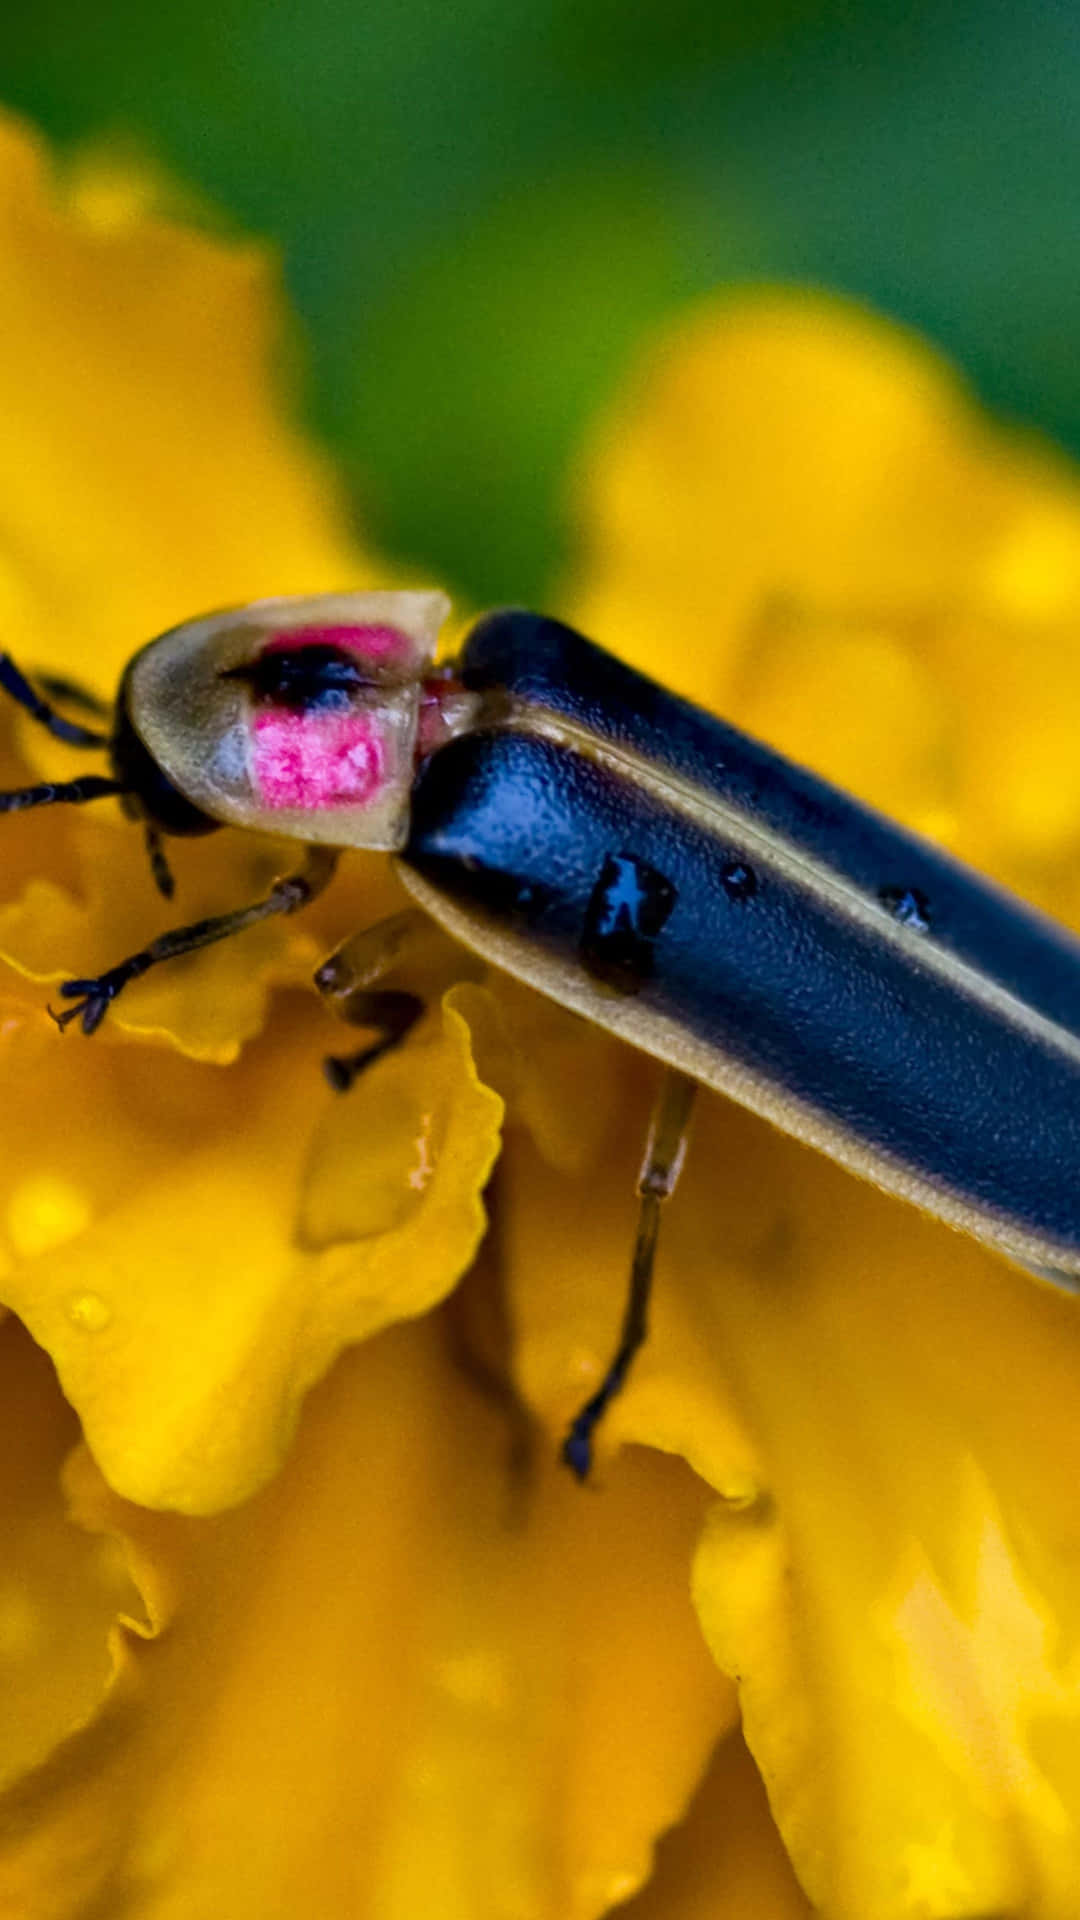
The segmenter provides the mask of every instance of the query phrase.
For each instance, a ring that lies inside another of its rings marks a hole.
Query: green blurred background
[[[562,484],[581,431],[650,329],[692,295],[728,281],[795,279],[846,289],[927,332],[963,364],[994,408],[1048,430],[1080,453],[1080,113],[1080,12],[1073,4],[862,0],[768,0],[710,5],[694,0],[187,0],[182,8],[138,0],[9,0],[3,23],[0,94],[64,143],[105,136],[136,142],[247,228],[276,238],[310,348],[310,414],[347,469],[362,520],[392,551],[427,564],[480,601],[540,598],[563,552]]]

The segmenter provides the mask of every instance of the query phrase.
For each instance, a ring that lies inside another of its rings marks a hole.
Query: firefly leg
[[[326,1079],[335,1091],[346,1092],[362,1072],[381,1056],[402,1041],[423,1013],[425,1004],[418,996],[402,989],[357,989],[350,997],[349,1012],[343,1015],[352,1024],[375,1030],[378,1037],[364,1048],[346,1056],[327,1056],[323,1062]]]
[[[419,939],[429,938],[431,922],[421,911],[408,908],[351,938],[318,969],[314,982],[336,1013],[350,1024],[374,1030],[377,1039],[351,1055],[327,1057],[323,1067],[330,1085],[337,1091],[346,1091],[360,1074],[380,1056],[401,1042],[422,1014],[425,1003],[418,995],[401,989],[373,988],[371,983],[386,975]]]
[[[175,891],[175,881],[163,847],[161,834],[157,828],[148,822],[144,826],[144,841],[154,883],[159,893],[166,899],[171,899]]]
[[[0,689],[11,697],[55,737],[74,746],[100,748],[108,744],[107,734],[68,720],[56,712],[52,705],[40,695],[6,652],[0,652]],[[75,692],[63,682],[50,682],[60,697]],[[84,704],[96,703],[91,695],[82,696],[80,689],[79,698]]]
[[[24,788],[0,791],[0,813],[17,812],[55,803],[84,804],[95,799],[117,795],[125,790],[120,782],[105,776],[85,775],[66,782],[41,782]]]
[[[581,1481],[587,1477],[591,1465],[592,1436],[609,1403],[622,1388],[634,1357],[646,1337],[648,1305],[662,1204],[675,1190],[685,1157],[696,1082],[674,1069],[666,1069],[651,1120],[637,1191],[640,1201],[628,1297],[618,1346],[600,1386],[573,1419],[562,1448],[563,1461]]]
[[[241,932],[269,917],[295,913],[322,892],[332,877],[339,857],[337,848],[308,847],[304,868],[275,882],[267,897],[247,907],[168,931],[145,948],[97,977],[66,981],[59,990],[65,998],[78,997],[77,1003],[55,1018],[62,1028],[80,1015],[84,1032],[91,1035],[100,1024],[110,1004],[126,985],[158,963],[204,947]]]

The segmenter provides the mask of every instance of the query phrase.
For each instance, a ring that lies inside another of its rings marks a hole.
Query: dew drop
[[[747,1513],[756,1508],[761,1500],[763,1492],[760,1484],[754,1476],[737,1468],[728,1473],[718,1491],[721,1499],[729,1512]]]
[[[919,888],[891,886],[880,889],[879,900],[898,922],[918,932],[927,932],[930,926],[930,905],[927,896]]]
[[[420,1210],[438,1165],[447,1124],[447,1103],[417,1089],[411,1077],[416,1070],[411,1062],[390,1054],[362,1082],[349,1101],[326,1110],[314,1137],[304,1183],[297,1235],[304,1248],[318,1251],[334,1244],[372,1238],[399,1229]]]
[[[438,1148],[435,1136],[435,1115],[429,1111],[423,1114],[414,1142],[416,1158],[407,1175],[408,1186],[415,1192],[422,1193],[426,1190],[434,1174],[438,1156]]]
[[[91,1208],[88,1196],[68,1179],[45,1173],[23,1180],[13,1191],[8,1201],[6,1224],[12,1247],[18,1256],[28,1258],[54,1249],[73,1239],[90,1224]]]
[[[112,1321],[112,1309],[101,1296],[91,1292],[86,1292],[71,1297],[67,1304],[68,1316],[73,1325],[83,1332],[93,1333],[103,1331]]]
[[[754,870],[741,861],[728,862],[722,869],[720,876],[722,887],[730,900],[741,903],[749,900],[756,894],[758,886],[757,877]]]

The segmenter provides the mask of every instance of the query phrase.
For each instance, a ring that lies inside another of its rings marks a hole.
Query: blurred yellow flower
[[[107,804],[5,822],[0,914],[6,1100],[0,1114],[0,1368],[10,1443],[0,1454],[9,1547],[0,1571],[0,1915],[26,1920],[296,1919],[591,1920],[631,1897],[634,1920],[791,1920],[816,1908],[845,1920],[1013,1914],[1072,1920],[1080,1894],[1080,1447],[1071,1408],[1080,1350],[1077,1308],[715,1099],[704,1102],[690,1165],[663,1232],[653,1336],[603,1435],[597,1492],[584,1494],[553,1464],[557,1438],[606,1360],[621,1306],[652,1068],[517,986],[469,977],[439,995],[410,1043],[335,1102],[317,1072],[332,1037],[305,980],[334,941],[393,907],[394,881],[371,856],[300,921],[267,925],[134,984],[92,1044],[50,1026],[44,984],[112,962],[163,923],[139,840]],[[560,610],[618,652],[978,860],[1064,918],[1080,921],[1080,487],[1048,454],[987,427],[952,378],[917,343],[837,302],[781,294],[704,307],[657,353],[581,464],[582,556]],[[277,410],[275,289],[263,255],[178,229],[113,172],[54,182],[25,134],[0,125],[0,238],[6,334],[0,361],[0,632],[17,660],[110,690],[134,646],[181,617],[256,595],[376,583],[389,572],[352,543],[330,478]],[[274,843],[227,833],[175,854],[184,919],[252,898],[280,862]],[[3,786],[71,760],[4,712]]]

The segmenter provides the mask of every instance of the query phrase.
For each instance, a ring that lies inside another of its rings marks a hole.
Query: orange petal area
[[[91,1718],[108,1683],[111,1665],[107,1638],[117,1609],[138,1603],[115,1541],[91,1536],[69,1523],[61,1493],[59,1468],[78,1435],[77,1422],[60,1395],[52,1367],[13,1317],[0,1328],[0,1386],[8,1444],[0,1455],[0,1509],[3,1513],[4,1554],[0,1575],[0,1660],[4,1705],[0,1720],[0,1785],[4,1786],[40,1763],[72,1728]]]
[[[66,1394],[111,1485],[145,1503],[204,1513],[242,1499],[275,1471],[289,1443],[301,1397],[347,1341],[442,1298],[468,1264],[484,1226],[479,1196],[496,1151],[501,1102],[475,1079],[463,1021],[448,1009],[441,1034],[377,1065],[347,1100],[331,1096],[318,1070],[327,1024],[306,1001],[278,1007],[278,1036],[215,1082],[210,1098],[202,1068],[162,1055],[149,1075],[141,1051],[94,1046],[91,1066],[72,1073],[73,1034],[62,1044],[32,1016],[0,1023],[11,1083],[21,1088],[20,1104],[0,1114],[0,1206],[12,1259],[2,1293],[55,1361]],[[365,1178],[367,1155],[374,1154],[378,1183]]]
[[[69,1478],[78,1517],[123,1537],[153,1626],[150,1639],[125,1631],[116,1685],[98,1718],[0,1804],[7,1846],[0,1869],[0,1910],[69,1920],[98,1910],[114,1920],[201,1920],[210,1913],[290,1920],[301,1914],[404,1920],[432,1911],[445,1920],[516,1914],[592,1920],[642,1882],[656,1832],[679,1816],[732,1712],[731,1688],[710,1667],[683,1584],[670,1576],[686,1559],[703,1518],[703,1489],[679,1462],[628,1454],[602,1501],[583,1495],[541,1450],[526,1485],[509,1477],[504,1419],[449,1360],[443,1322],[437,1317],[395,1331],[346,1355],[308,1401],[294,1452],[275,1483],[247,1505],[209,1522],[144,1512],[111,1497],[84,1454]]]

